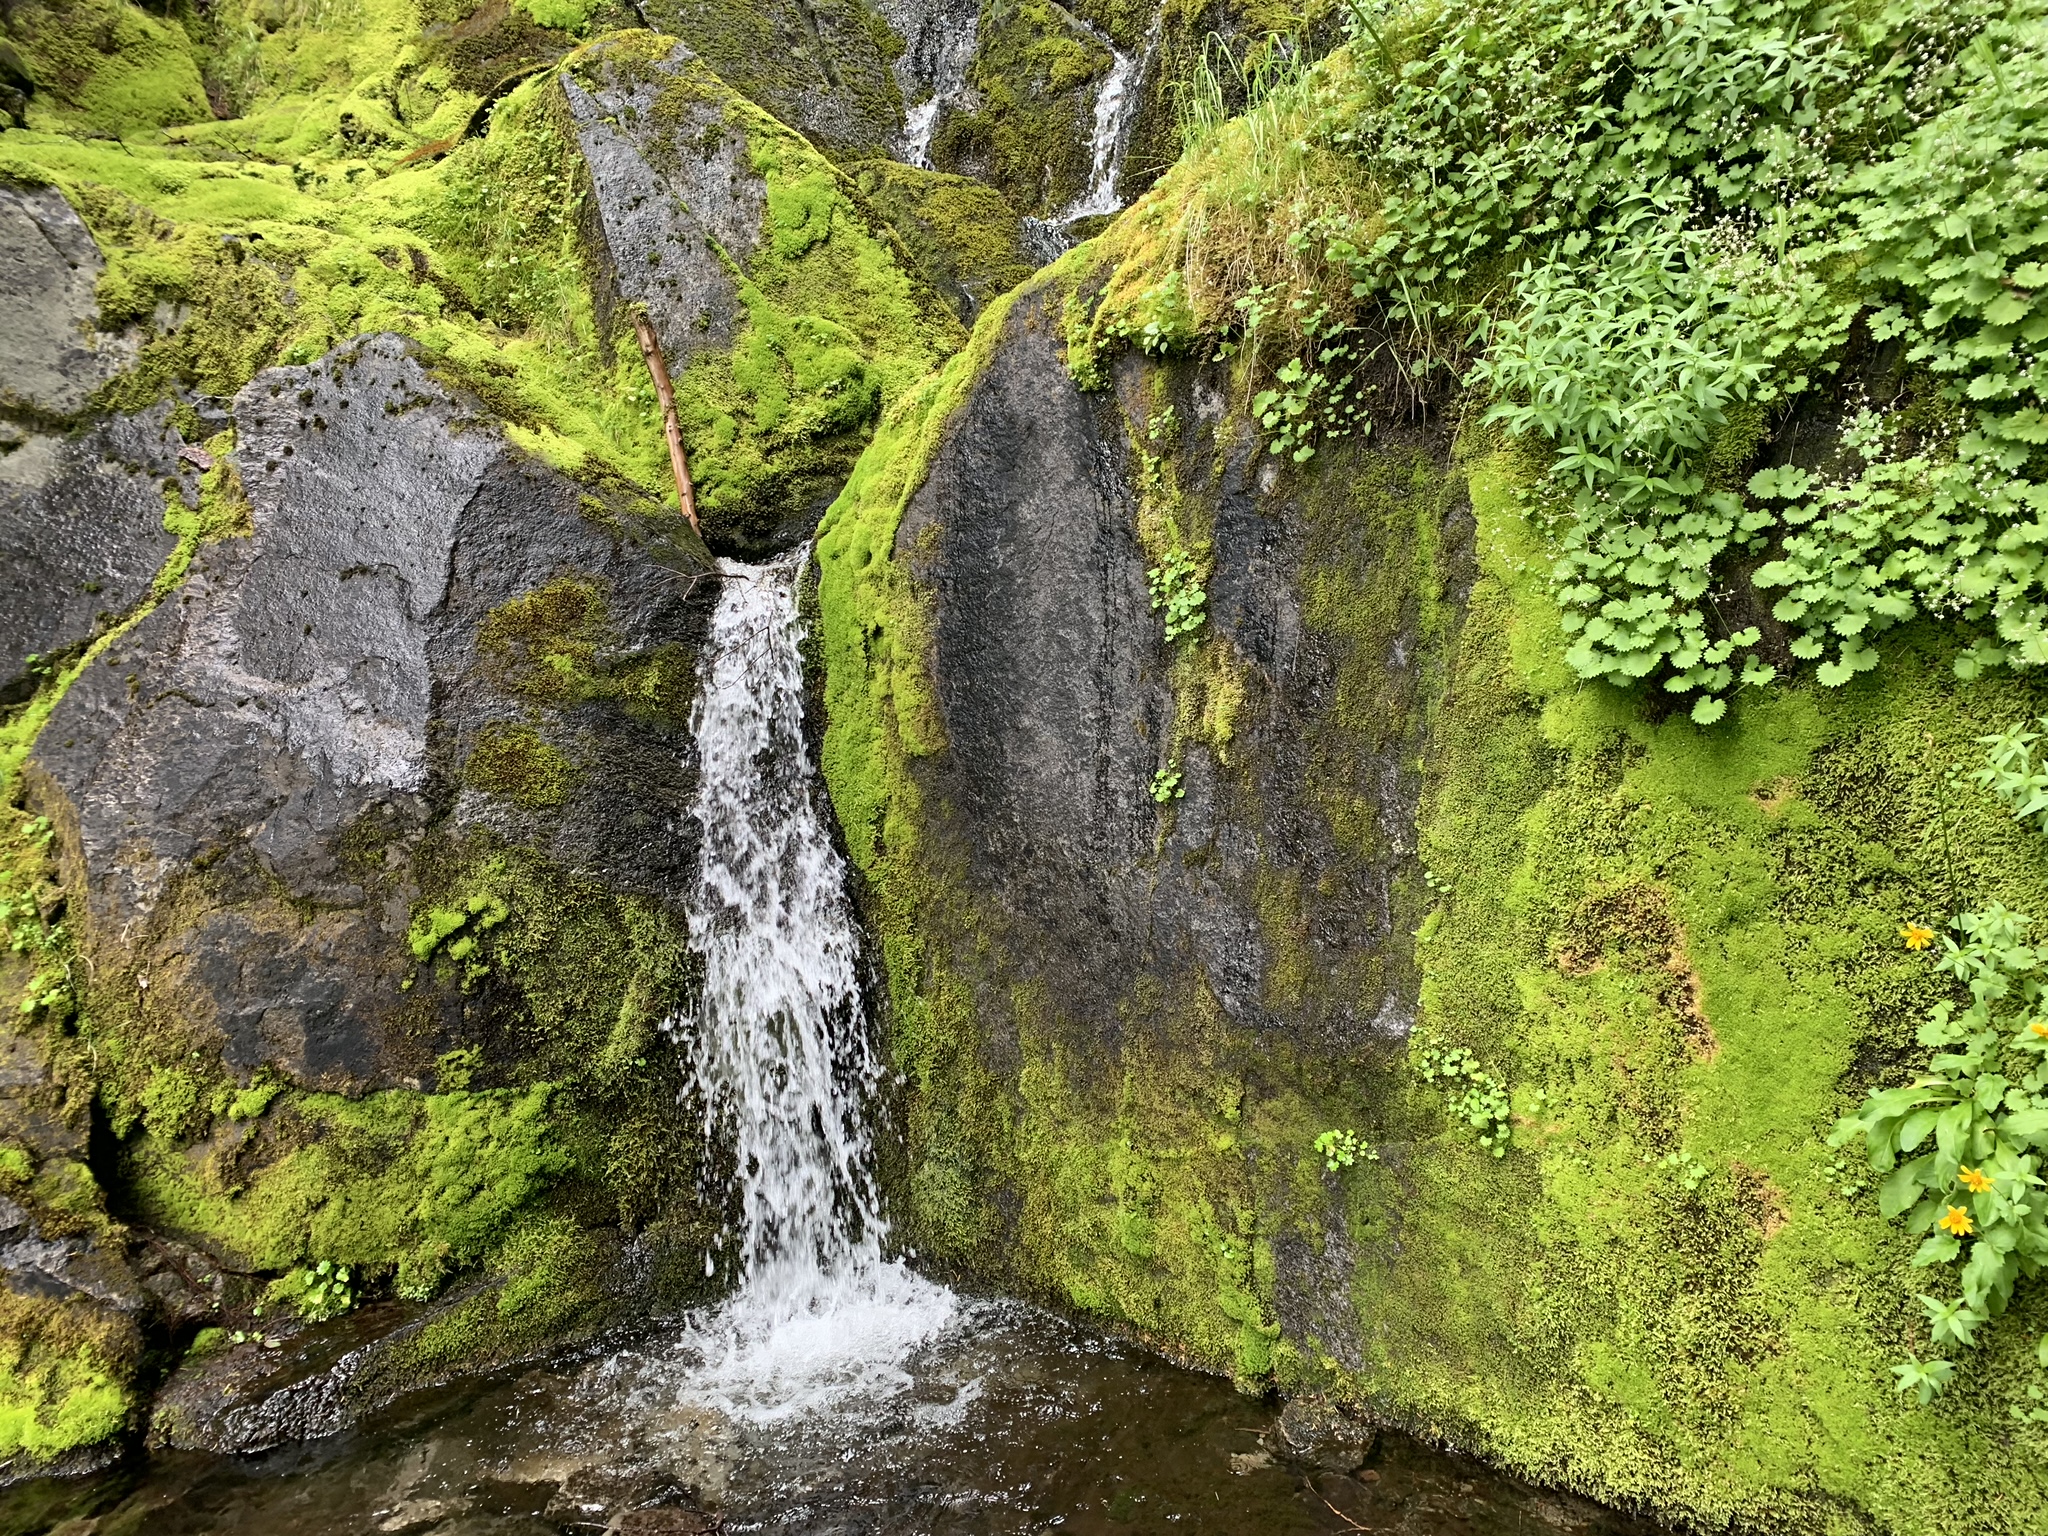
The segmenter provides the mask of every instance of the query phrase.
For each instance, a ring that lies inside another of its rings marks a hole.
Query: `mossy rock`
[[[797,135],[741,96],[671,39],[630,32],[591,46],[566,65],[562,88],[591,177],[589,248],[598,280],[598,319],[625,345],[632,306],[647,313],[677,376],[677,402],[707,534],[719,550],[757,557],[807,538],[887,406],[962,340],[957,320],[923,279],[889,226],[842,173]]]
[[[1843,1187],[1825,1140],[1838,1115],[1886,1072],[1904,1071],[1941,978],[1898,945],[1901,924],[1950,905],[1949,881],[2031,912],[2048,900],[2038,838],[1989,797],[1944,788],[1991,731],[2045,712],[2042,685],[2025,677],[1958,683],[1955,639],[1927,626],[1888,638],[1879,669],[1843,688],[1791,687],[1744,702],[1711,730],[1573,680],[1523,493],[1544,467],[1520,449],[1381,410],[1369,439],[1328,441],[1300,468],[1265,452],[1239,368],[1096,350],[1097,320],[1157,313],[1171,186],[983,316],[972,342],[880,435],[827,521],[818,552],[828,726],[822,761],[885,960],[910,1149],[903,1190],[924,1250],[974,1276],[1072,1306],[1261,1387],[1320,1392],[1550,1482],[1704,1525],[2018,1536],[2048,1516],[2022,1408],[2048,1295],[2024,1285],[1932,1410],[1898,1396],[1893,1378],[1924,1283],[1909,1236]],[[1458,1047],[1508,1093],[1511,1139],[1495,1158],[1431,1067]],[[1181,553],[1207,595],[1203,625],[1169,644],[1147,580]],[[1336,1169],[1314,1143],[1325,1130],[1350,1130],[1375,1155]]]
[[[177,19],[152,14],[123,0],[22,0],[7,10],[7,37],[33,86],[25,111],[29,129],[115,138],[128,131],[167,127],[213,116],[200,69],[201,50]]]
[[[970,324],[992,300],[1023,282],[1039,265],[1023,242],[1021,216],[991,187],[968,178],[921,170],[889,160],[861,161],[847,167],[868,202],[889,221],[926,281],[946,299],[964,324]]]
[[[730,86],[836,159],[855,159],[888,152],[902,132],[902,104],[890,64],[891,44],[899,45],[875,9],[863,0],[652,0],[640,8],[644,23],[679,38]]]
[[[992,0],[983,10],[977,48],[967,79],[974,94],[972,109],[942,113],[931,143],[931,163],[940,170],[973,177],[995,187],[1013,206],[1034,216],[1051,217],[1075,202],[1086,191],[1090,174],[1095,88],[1112,64],[1110,52],[1066,10],[1048,0]]]

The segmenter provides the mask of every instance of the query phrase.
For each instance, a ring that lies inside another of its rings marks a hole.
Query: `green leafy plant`
[[[1314,1150],[1325,1159],[1326,1170],[1333,1172],[1352,1167],[1361,1162],[1377,1162],[1381,1158],[1377,1148],[1367,1143],[1354,1132],[1347,1129],[1331,1129],[1319,1134],[1314,1143]]]
[[[1176,767],[1158,769],[1151,781],[1148,792],[1155,802],[1162,805],[1183,797],[1185,792],[1182,771]]]
[[[357,1301],[350,1269],[323,1259],[314,1265],[295,1270],[271,1287],[274,1297],[292,1305],[302,1318],[310,1322],[327,1321],[352,1309]]]
[[[1165,614],[1165,637],[1169,643],[1198,631],[1205,621],[1206,592],[1202,584],[1200,568],[1190,552],[1175,546],[1158,565],[1147,570],[1152,609]]]
[[[1554,542],[1552,579],[1579,675],[1682,696],[1701,726],[1722,719],[1737,688],[1768,685],[1781,665],[1726,600],[1744,576],[1767,593],[1793,658],[1836,687],[1877,665],[1876,635],[1923,615],[1972,625],[1959,671],[2048,663],[2048,388],[2036,359],[2048,322],[2048,0],[1879,0],[1853,9],[1830,0],[1596,0],[1570,7],[1516,0],[1475,7],[1396,1],[1349,8],[1354,47],[1345,70],[1312,72],[1235,130],[1264,225],[1219,248],[1214,282],[1195,305],[1221,357],[1250,353],[1248,403],[1271,452],[1305,463],[1326,435],[1365,428],[1364,400],[1396,375],[1425,408],[1460,384],[1483,393],[1495,425],[1555,454],[1545,489],[1531,500]],[[1859,319],[1905,363],[1898,389],[1851,421],[1819,467],[1750,463],[1785,403],[1840,368]],[[1189,142],[1219,142],[1214,66]],[[1114,322],[1135,340],[1162,282]],[[1281,155],[1266,165],[1257,146],[1285,127]]]
[[[2007,1310],[2016,1283],[2048,1266],[2048,1201],[2037,1155],[2048,1143],[2048,948],[2027,938],[2031,919],[1995,904],[1955,920],[1960,938],[1945,938],[1937,966],[1968,989],[1967,1007],[1948,1000],[1938,1003],[1918,1033],[1919,1043],[1936,1051],[1927,1069],[1908,1086],[1879,1091],[1836,1127],[1829,1144],[1839,1147],[1861,1137],[1866,1144],[1884,1215],[1902,1218],[1923,1239],[1912,1262],[1921,1268],[1959,1264],[1960,1300],[1921,1295],[1937,1348],[1968,1347],[1980,1325]],[[1917,1391],[1924,1402],[1945,1386],[1948,1374],[1916,1360],[1898,1368],[1900,1391]]]
[[[2048,834],[2048,753],[2037,764],[2033,750],[2048,730],[2048,718],[2033,722],[2041,729],[2033,730],[2017,724],[2004,732],[1979,739],[1988,749],[1988,761],[1968,776],[2008,805],[2016,819],[2036,822],[2038,830]]]
[[[1682,1151],[1673,1151],[1656,1160],[1655,1166],[1672,1173],[1688,1193],[1696,1193],[1710,1176],[1710,1169],[1702,1160]]]
[[[1505,1157],[1511,1137],[1511,1102],[1506,1083],[1480,1066],[1477,1058],[1468,1049],[1429,1047],[1421,1049],[1414,1057],[1415,1069],[1425,1081],[1440,1085],[1450,1096],[1448,1110],[1479,1133],[1479,1142],[1496,1158]]]

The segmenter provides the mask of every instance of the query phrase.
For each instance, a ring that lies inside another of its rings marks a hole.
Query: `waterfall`
[[[977,47],[980,0],[881,0],[877,8],[893,30],[903,39],[906,47],[893,66],[906,108],[903,160],[914,166],[931,170],[930,147],[941,111],[968,96],[967,75]]]
[[[1155,15],[1142,56],[1136,60],[1118,50],[1110,38],[1086,22],[1077,22],[1111,54],[1112,64],[1096,94],[1091,145],[1092,164],[1089,186],[1079,199],[1059,216],[1063,223],[1091,216],[1113,214],[1123,207],[1117,193],[1137,108],[1142,100],[1142,86],[1160,42],[1165,11]]]
[[[695,1014],[669,1021],[688,1054],[716,1124],[733,1135],[741,1190],[742,1230],[732,1235],[743,1276],[735,1295],[689,1330],[685,1344],[702,1358],[690,1389],[728,1412],[758,1419],[781,1417],[874,1388],[901,1374],[897,1361],[944,1326],[954,1313],[953,1295],[883,1256],[886,1230],[873,1185],[865,1109],[879,1077],[857,986],[858,942],[844,889],[845,869],[828,836],[802,730],[801,626],[794,596],[807,548],[757,567],[721,560],[721,591],[700,663],[693,723],[701,775],[692,813],[703,831],[700,873],[688,904],[689,937],[706,970]]]

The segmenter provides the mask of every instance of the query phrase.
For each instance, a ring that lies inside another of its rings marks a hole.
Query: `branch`
[[[653,380],[661,407],[666,438],[681,510],[693,529],[701,535],[691,476],[676,409],[673,389],[657,336],[644,311],[636,309],[633,317],[638,343]]]

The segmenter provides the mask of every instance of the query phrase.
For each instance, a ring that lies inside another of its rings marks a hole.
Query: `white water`
[[[873,1189],[865,1114],[879,1071],[867,1037],[857,978],[858,949],[839,858],[827,835],[802,730],[801,632],[793,588],[808,551],[795,551],[761,567],[721,561],[721,593],[700,662],[693,725],[701,763],[693,814],[704,832],[699,879],[688,905],[690,939],[706,970],[696,1016],[669,1021],[688,1051],[716,1123],[734,1136],[742,1194],[742,1230],[733,1235],[744,1276],[731,1298],[687,1330],[683,1349],[696,1358],[683,1383],[684,1395],[735,1417],[765,1423],[908,1385],[901,1362],[946,1326],[956,1311],[954,1295],[882,1256],[886,1230]]]
[[[979,0],[883,0],[879,7],[887,22],[906,43],[893,68],[907,109],[902,159],[914,166],[931,170],[930,147],[940,114],[945,107],[964,103],[969,94],[967,76],[978,42]]]
[[[1060,215],[1060,222],[1067,223],[1085,217],[1117,213],[1123,205],[1117,194],[1145,75],[1149,72],[1161,35],[1164,9],[1154,18],[1142,57],[1135,60],[1117,49],[1111,39],[1087,23],[1078,23],[1111,54],[1112,64],[1096,95],[1091,146],[1092,166],[1089,186],[1079,199]]]

